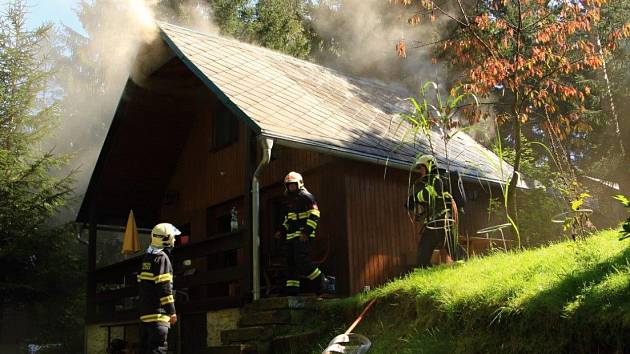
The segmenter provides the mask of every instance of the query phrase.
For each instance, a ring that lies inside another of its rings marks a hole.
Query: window
[[[231,212],[232,208],[236,208],[237,214],[237,219],[242,223],[244,215],[240,214],[243,212],[242,207],[242,198],[236,198],[226,202],[206,208],[206,227],[207,237],[211,237],[214,235],[227,233],[231,232]],[[242,226],[240,223],[238,227]]]
[[[218,101],[212,118],[212,124],[211,149],[219,149],[235,143],[238,139],[238,119],[225,105]]]

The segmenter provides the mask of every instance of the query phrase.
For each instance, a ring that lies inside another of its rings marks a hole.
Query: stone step
[[[293,353],[300,353],[304,351],[306,343],[314,343],[320,340],[319,331],[307,331],[302,333],[279,336],[273,338],[271,346],[272,350],[274,354]]]
[[[239,322],[239,327],[251,327],[264,325],[281,324],[286,324],[291,323],[291,314],[289,310],[273,310],[269,311],[265,311],[253,312],[247,313],[243,315]]]
[[[259,354],[257,346],[249,344],[240,344],[236,345],[231,345],[215,346],[207,347],[205,354]]]
[[[252,327],[246,327],[228,330],[221,331],[221,341],[224,345],[236,343],[241,343],[255,341],[262,341],[270,339],[273,335],[274,331],[272,327],[256,326]]]

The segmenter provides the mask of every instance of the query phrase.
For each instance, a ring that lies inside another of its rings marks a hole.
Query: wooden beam
[[[194,286],[205,285],[228,282],[241,280],[246,273],[243,267],[230,267],[207,272],[202,272],[187,276],[180,275],[175,277],[175,288],[177,289],[190,287]]]
[[[191,244],[174,249],[173,254],[175,261],[179,262],[185,259],[193,259],[230,250],[238,249],[244,247],[243,237],[247,233],[245,229],[238,232],[222,234],[199,242],[191,243]]]
[[[89,209],[89,227],[88,250],[88,262],[87,267],[88,269],[86,289],[86,317],[89,318],[95,314],[95,309],[93,299],[96,292],[96,279],[92,274],[96,268],[96,254],[97,232],[97,224],[95,208],[92,202]]]
[[[91,272],[96,269],[96,255],[97,229],[97,225],[96,214],[92,206],[90,213],[89,231],[88,246],[88,271]]]

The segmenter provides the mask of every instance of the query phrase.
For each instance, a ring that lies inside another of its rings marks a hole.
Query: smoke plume
[[[68,213],[64,213],[62,219],[72,219],[77,211],[109,128],[120,97],[128,78],[142,86],[142,78],[164,60],[163,53],[156,53],[151,57],[138,57],[139,50],[143,45],[160,39],[155,20],[162,20],[206,32],[216,32],[211,12],[205,1],[186,1],[175,10],[162,8],[153,0],[82,0],[75,10],[81,21],[86,36],[67,27],[60,30],[60,46],[54,85],[62,90],[62,116],[58,129],[47,144],[58,153],[71,154],[72,160],[69,169],[76,170],[76,202]],[[133,67],[136,61],[143,64],[139,67]]]
[[[334,2],[323,1],[313,8],[313,24],[318,36],[333,44],[333,54],[322,52],[320,60],[327,66],[338,67],[344,71],[363,76],[381,79],[385,81],[402,83],[413,92],[417,92],[423,82],[430,81],[445,84],[445,67],[433,63],[433,46],[424,46],[424,44],[436,41],[440,38],[444,24],[440,22],[426,22],[410,25],[408,20],[414,13],[413,9],[380,0],[346,0]],[[403,58],[396,49],[398,43],[404,43],[407,58]],[[336,42],[339,47],[335,47]]]

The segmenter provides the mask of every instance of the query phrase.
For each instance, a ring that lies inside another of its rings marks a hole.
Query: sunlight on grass
[[[619,242],[617,230],[605,230],[581,241],[567,241],[535,249],[508,253],[501,252],[448,266],[441,266],[430,269],[418,269],[369,293],[345,302],[346,306],[360,307],[372,298],[378,298],[377,306],[359,327],[358,332],[368,335],[374,343],[373,353],[474,352],[568,352],[616,351],[624,349],[622,337],[630,330],[630,259],[630,240]]]

